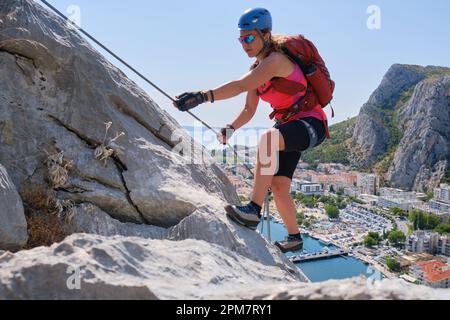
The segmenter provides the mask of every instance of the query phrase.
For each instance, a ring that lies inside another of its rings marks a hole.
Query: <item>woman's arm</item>
[[[254,116],[256,112],[259,102],[259,98],[256,90],[250,90],[247,95],[246,104],[244,109],[232,124],[232,126],[234,129],[230,134],[227,128],[222,129],[218,136],[219,141],[223,144],[227,144],[229,139],[235,131],[241,128],[249,122]]]
[[[259,97],[258,97],[256,89],[248,92],[246,100],[246,104],[244,109],[232,124],[232,125],[236,131],[237,130],[241,128],[247,124],[254,116],[256,112],[259,102]]]
[[[263,60],[259,66],[245,75],[239,80],[229,82],[213,90],[214,97],[214,101],[230,99],[244,92],[249,92],[258,88],[278,75],[282,66],[283,61],[281,56],[274,54]],[[211,102],[211,94],[208,93]]]

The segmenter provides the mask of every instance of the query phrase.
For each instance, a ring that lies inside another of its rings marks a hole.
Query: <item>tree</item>
[[[396,272],[400,272],[401,270],[401,266],[399,262],[397,260],[390,257],[387,257],[386,260],[387,267],[388,267],[390,271]]]
[[[405,234],[403,232],[399,230],[395,230],[390,232],[389,231],[388,238],[389,242],[393,245],[397,247],[402,246],[404,243],[406,239],[406,238]]]
[[[368,235],[370,237],[376,241],[379,242],[381,239],[379,233],[375,232],[369,232]]]
[[[297,223],[300,225],[302,225],[305,219],[304,213],[302,212],[298,212],[296,218],[297,216]]]
[[[325,204],[325,209],[328,216],[332,219],[337,219],[339,216],[340,212],[338,208],[336,206],[327,204],[326,206]]]
[[[305,228],[309,228],[311,224],[309,221],[310,220],[304,220],[303,223],[303,225]]]
[[[408,215],[405,211],[400,208],[396,207],[392,207],[391,209],[390,207],[390,212],[395,216],[402,216],[407,217]]]
[[[378,241],[377,241],[368,235],[364,239],[364,246],[369,248],[373,248],[371,247],[378,245]]]
[[[442,234],[450,234],[450,223],[446,223],[448,224],[441,224],[437,226],[434,230],[434,231],[439,233]]]
[[[414,230],[432,230],[436,228],[440,223],[441,219],[437,216],[436,215],[428,214],[422,211],[415,209],[414,209],[410,212],[409,216],[409,220],[413,225]]]

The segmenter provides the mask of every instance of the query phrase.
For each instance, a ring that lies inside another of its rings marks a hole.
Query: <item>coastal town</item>
[[[298,261],[324,258],[336,255],[337,251],[357,259],[374,268],[387,278],[400,278],[408,282],[425,285],[436,288],[450,288],[450,185],[442,184],[431,193],[424,194],[380,185],[380,178],[374,173],[357,172],[341,164],[323,164],[311,165],[307,163],[300,163],[295,173],[291,188],[291,192],[297,207],[297,217],[301,233],[321,241],[327,251],[330,246],[337,249],[330,252],[299,252],[292,259]],[[250,200],[252,190],[252,175],[247,168],[254,170],[252,166],[239,164],[217,154],[213,154],[233,185],[242,201]],[[269,210],[271,218],[275,223],[284,224],[273,201],[271,201]],[[248,149],[240,150],[241,156],[246,158],[250,164],[254,155]]]

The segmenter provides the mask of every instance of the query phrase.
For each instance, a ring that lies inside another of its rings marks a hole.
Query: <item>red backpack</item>
[[[298,111],[309,111],[315,107],[318,103],[324,108],[332,101],[335,87],[335,82],[331,79],[330,74],[323,60],[314,44],[303,36],[287,36],[282,46],[283,52],[292,60],[296,62],[301,68],[307,79],[309,85],[305,97],[299,103],[300,107]],[[305,88],[296,82],[281,78],[274,78],[272,82],[273,87],[280,92],[292,95],[304,90]],[[332,117],[334,117],[334,110],[332,110]],[[286,109],[281,113],[286,113]]]

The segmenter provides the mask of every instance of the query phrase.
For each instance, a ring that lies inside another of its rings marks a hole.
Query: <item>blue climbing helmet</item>
[[[255,8],[253,9],[249,9],[244,12],[239,21],[239,31],[245,30],[246,31],[252,30],[256,30],[255,29],[260,31],[268,29],[270,31],[272,31],[272,18],[270,13],[267,9],[261,8]]]

